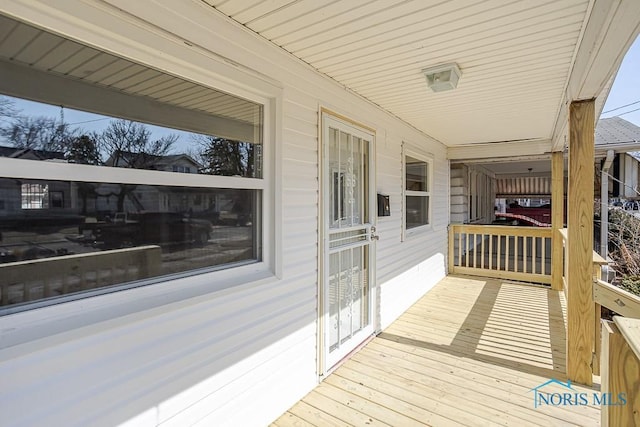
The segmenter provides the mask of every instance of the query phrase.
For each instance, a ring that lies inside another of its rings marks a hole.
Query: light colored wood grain
[[[288,411],[306,422],[315,426],[342,427],[350,426],[349,424],[307,403],[306,398],[294,405],[289,411]],[[280,419],[276,420],[276,424],[280,422]]]
[[[572,381],[588,385],[592,384],[592,354],[594,335],[594,318],[592,290],[593,252],[593,209],[594,191],[593,187],[594,169],[594,100],[573,102],[570,106],[569,123],[569,179],[568,202],[568,254],[567,258],[569,291],[567,304],[568,314],[567,337],[567,375]]]
[[[627,343],[638,359],[640,360],[640,319],[636,318],[627,318],[618,316],[614,316],[614,321],[616,325],[625,339]]]
[[[272,426],[279,427],[314,427],[314,425],[307,421],[289,412],[287,412],[278,419],[277,422],[273,423]]]
[[[564,154],[561,150],[551,153],[551,228],[553,231],[551,242],[551,288],[557,291],[562,290],[562,237],[558,231],[564,226]]]
[[[424,426],[425,424],[402,414],[393,409],[393,405],[383,405],[357,395],[339,386],[335,386],[327,383],[315,390],[325,396],[372,418],[393,426]]]
[[[630,345],[626,336],[622,334],[618,324],[629,333],[629,327],[637,327],[637,320],[630,322],[614,316],[615,325],[610,322],[603,330],[603,354],[607,355],[603,369],[603,392],[611,396],[612,403],[620,403],[616,405],[609,405],[603,414],[602,425],[607,426],[635,426],[640,425],[640,360]],[[622,404],[622,397],[627,403]],[[637,330],[631,334],[638,335]],[[638,339],[637,335],[631,339]]]
[[[595,302],[625,317],[640,318],[640,297],[608,283],[600,280],[597,280],[593,285],[593,297]]]
[[[451,224],[449,230],[449,241],[458,243],[457,252],[459,257],[453,258],[450,246],[449,273],[533,282],[547,284],[551,284],[551,274],[546,265],[546,244],[551,242],[552,234],[552,228],[516,227],[495,226],[489,225]],[[536,243],[541,243],[541,257],[537,258]],[[522,249],[523,261],[519,262],[520,249],[518,243],[522,241]],[[531,257],[527,255],[528,251],[527,246],[531,243]],[[484,251],[488,246],[488,252]],[[484,244],[487,239],[488,245]]]
[[[565,303],[562,293],[540,286],[530,286],[503,280],[461,276],[448,276],[405,312],[402,316],[348,360],[316,388],[315,392],[302,400],[307,406],[295,405],[289,412],[312,424],[317,424],[320,417],[354,423],[364,414],[373,420],[391,425],[477,426],[482,425],[552,426],[565,425],[595,426],[599,424],[600,408],[591,404],[579,407],[571,406],[534,408],[531,389],[553,378],[566,382],[565,355]],[[576,392],[592,393],[592,388],[575,384]]]
[[[448,239],[448,255],[447,264],[449,274],[453,273],[454,263],[454,234],[451,229],[451,226],[449,226]]]

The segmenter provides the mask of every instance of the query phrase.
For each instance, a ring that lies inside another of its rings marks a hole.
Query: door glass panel
[[[329,339],[329,348],[331,352],[338,347],[338,334],[339,313],[338,304],[338,294],[340,271],[340,253],[335,253],[330,255],[329,260],[329,290],[328,294],[329,312],[329,323],[328,327]]]
[[[370,326],[370,299],[368,273],[369,240],[370,228],[368,210],[369,195],[368,166],[370,141],[343,130],[329,127],[327,145],[328,165],[326,182],[328,186],[329,254],[327,301],[328,311],[327,337],[330,363],[336,363],[339,358],[358,344],[354,338],[356,334]]]

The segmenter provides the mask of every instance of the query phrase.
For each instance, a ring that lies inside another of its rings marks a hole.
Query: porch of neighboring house
[[[591,426],[600,424],[600,407],[592,405],[580,406],[534,406],[535,388],[554,378],[565,383],[566,311],[564,294],[539,285],[533,285],[504,280],[450,274],[391,325],[332,373],[314,390],[274,422],[275,426],[307,425],[439,425],[520,425],[574,425]],[[571,384],[572,392],[589,394],[600,389],[599,376],[592,387]]]

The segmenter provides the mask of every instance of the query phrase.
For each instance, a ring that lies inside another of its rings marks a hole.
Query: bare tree
[[[110,166],[141,169],[154,169],[162,161],[162,157],[168,155],[179,137],[173,133],[156,140],[151,140],[151,131],[143,124],[122,119],[111,121],[106,129],[100,134],[96,136],[101,149],[109,157],[106,164]],[[118,193],[113,192],[102,196],[117,196],[117,211],[124,211],[124,202],[127,197],[138,203],[134,193],[137,185],[133,184],[120,184]]]
[[[70,125],[62,122],[54,118],[44,116],[34,117],[21,115],[14,116],[10,122],[0,128],[0,135],[11,145],[18,148],[26,148],[59,152],[64,151],[70,140],[75,137],[77,133],[77,129],[72,129]]]
[[[144,124],[122,119],[117,119],[110,122],[108,126],[98,137],[101,148],[109,157],[107,162],[109,166],[143,169],[153,169],[161,158],[169,153],[179,137],[173,134],[155,140],[151,140],[151,131]]]
[[[4,96],[0,96],[0,117],[14,117],[18,115],[19,111],[15,106],[15,102],[11,98]]]

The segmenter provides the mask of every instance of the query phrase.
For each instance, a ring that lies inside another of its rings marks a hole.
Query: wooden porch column
[[[592,353],[594,336],[593,267],[594,175],[594,100],[572,102],[569,111],[569,172],[568,199],[568,262],[567,341],[566,361],[567,377],[572,381],[592,386]]]
[[[552,289],[559,291],[563,289],[563,240],[559,230],[563,228],[564,216],[564,159],[563,152],[554,152],[551,154],[552,170],[552,196],[551,200],[552,214],[552,246],[551,269],[551,281]]]

